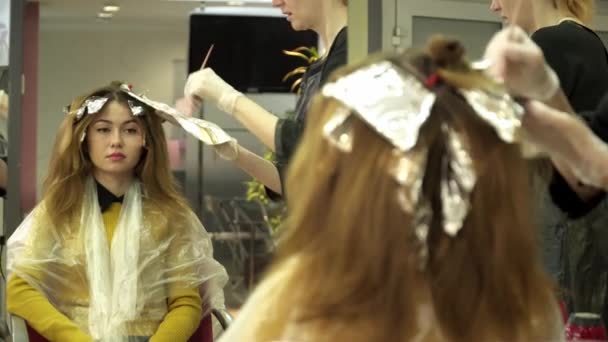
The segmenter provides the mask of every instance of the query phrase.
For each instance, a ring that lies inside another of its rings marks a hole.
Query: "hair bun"
[[[444,68],[460,64],[464,62],[465,48],[458,40],[452,39],[448,39],[440,35],[432,36],[427,44],[427,48],[431,58],[440,68]]]

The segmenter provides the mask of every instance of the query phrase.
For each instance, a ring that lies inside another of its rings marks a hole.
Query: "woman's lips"
[[[116,153],[109,155],[107,158],[111,160],[112,161],[119,161],[124,159],[127,157],[124,154],[120,153]]]

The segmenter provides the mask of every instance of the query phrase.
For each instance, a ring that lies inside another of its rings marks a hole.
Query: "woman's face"
[[[525,31],[530,32],[533,30],[533,9],[532,1],[545,1],[543,0],[492,0],[490,4],[490,9],[494,12],[499,14],[505,24],[513,24],[522,27]]]
[[[144,146],[144,133],[142,128],[127,105],[111,101],[106,104],[104,108],[95,118],[88,127],[86,135],[88,146],[88,152],[94,167],[94,176],[117,177],[132,176],[135,168],[140,160]]]
[[[283,14],[287,15],[287,19],[291,24],[292,28],[297,31],[307,30],[310,29],[315,30],[315,29],[323,14],[319,12],[323,8],[322,3],[324,1],[335,1],[333,0],[272,0],[273,7],[280,8]]]

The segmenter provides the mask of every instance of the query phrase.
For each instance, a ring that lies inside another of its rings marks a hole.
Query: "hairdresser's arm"
[[[225,160],[232,161],[241,169],[259,181],[267,187],[278,194],[282,194],[282,189],[280,177],[277,169],[275,165],[238,144],[237,140],[233,140],[227,143],[215,146],[214,147],[215,151]]]
[[[524,127],[528,133],[529,139],[551,157],[554,165],[572,188],[583,200],[595,196],[598,192],[597,187],[608,191],[608,146],[596,136],[592,130],[581,120],[567,113],[553,109],[541,103],[532,101],[527,107],[527,114],[524,119]]]
[[[278,120],[277,116],[269,112],[247,97],[242,96],[237,99],[233,115],[238,121],[261,141],[267,147],[274,152],[276,150],[275,145],[275,133]]]
[[[220,110],[235,117],[239,121],[266,146],[274,152],[275,150],[275,131],[278,118],[241,93],[236,90],[222,79],[210,68],[208,68],[192,73],[188,78],[185,88],[185,94],[187,98],[191,96],[205,100],[217,105]]]
[[[547,64],[542,51],[528,36],[524,31],[516,27],[509,27],[496,34],[487,46],[485,56],[491,63],[489,73],[498,80],[503,81],[514,94],[526,98],[541,101],[565,113],[573,113],[572,107],[560,87],[557,75]],[[531,139],[536,135],[547,138],[546,134],[561,132],[560,135],[556,135],[545,141],[544,148],[551,148],[554,167],[564,179],[568,186],[582,201],[591,201],[599,194],[598,190],[580,184],[579,172],[575,172],[569,168],[569,162],[574,155],[570,149],[560,152],[568,156],[555,156],[559,149],[567,149],[570,141],[566,141],[568,134],[568,123],[580,124],[573,117],[569,118],[554,115],[537,117],[538,120],[557,119],[554,121],[545,123],[549,125],[558,125],[554,128],[564,128],[564,131],[545,132],[538,130],[530,133]],[[549,147],[548,142],[555,145]]]

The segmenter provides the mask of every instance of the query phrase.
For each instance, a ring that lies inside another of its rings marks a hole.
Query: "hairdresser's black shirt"
[[[301,86],[301,94],[297,103],[294,118],[290,119],[280,119],[276,126],[275,135],[276,160],[275,164],[279,172],[282,185],[284,176],[288,163],[295,151],[304,129],[307,113],[310,107],[312,99],[334,70],[346,64],[347,60],[347,28],[345,27],[337,35],[325,59],[320,60],[310,65],[307,70],[302,79]],[[268,195],[274,199],[279,199],[281,196],[267,189]],[[284,187],[282,192],[285,193]]]
[[[597,205],[605,196],[604,191],[591,200],[586,202],[582,201],[574,191],[573,192],[563,177],[556,172],[554,177],[550,186],[550,192],[554,203],[562,210],[567,213],[572,218],[577,218],[583,216]],[[586,120],[591,130],[603,141],[608,144],[608,91],[598,106],[597,110],[593,111],[580,113],[582,117]]]
[[[592,131],[600,138],[605,142],[608,143],[608,91],[598,107],[597,111],[593,114],[591,119],[589,125]]]
[[[603,96],[608,90],[608,57],[605,46],[595,32],[572,21],[565,21],[560,24],[540,29],[533,34],[532,38],[541,48],[549,65],[554,69],[560,80],[563,91],[577,113],[595,110]]]
[[[540,29],[533,34],[532,38],[541,48],[549,65],[555,70],[559,78],[563,91],[574,109],[578,113],[588,122],[592,121],[596,109],[601,99],[608,91],[608,54],[601,40],[595,32],[572,21],[565,21],[560,24]],[[569,186],[563,177],[556,172],[550,186],[550,192],[554,203],[563,211],[573,218],[581,217],[591,210],[603,199],[604,195],[600,195],[590,201],[584,202],[578,196]]]

